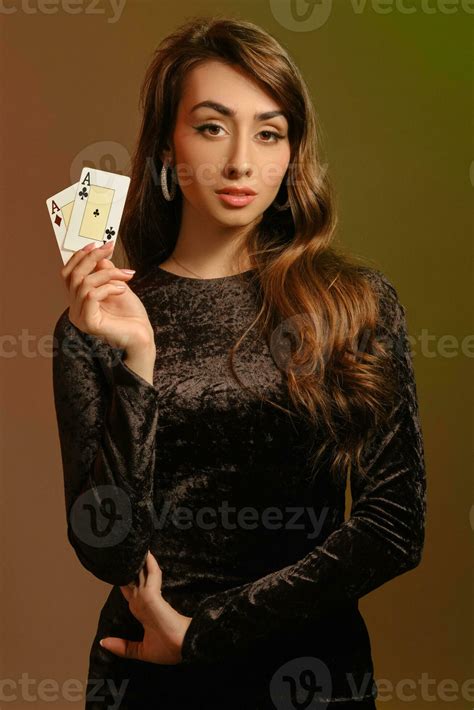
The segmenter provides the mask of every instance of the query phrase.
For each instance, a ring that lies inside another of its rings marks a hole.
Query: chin
[[[220,215],[215,217],[216,222],[223,226],[244,227],[251,224],[255,219],[255,217],[244,216],[243,214],[232,214],[223,217]]]

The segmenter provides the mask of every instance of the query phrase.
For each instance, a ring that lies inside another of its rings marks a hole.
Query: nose
[[[245,136],[239,137],[234,140],[232,149],[224,165],[224,176],[234,179],[244,175],[249,176],[253,175],[253,170],[251,162],[249,160],[249,151],[247,142]]]

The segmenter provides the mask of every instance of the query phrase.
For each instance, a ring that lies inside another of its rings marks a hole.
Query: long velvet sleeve
[[[380,295],[381,332],[388,334],[396,346],[391,349],[396,362],[400,393],[387,424],[373,436],[363,453],[368,477],[351,475],[352,507],[350,516],[319,545],[297,562],[249,583],[205,597],[197,605],[183,642],[182,654],[183,662],[213,662],[233,654],[242,655],[253,648],[255,642],[319,619],[331,609],[361,597],[397,576],[417,566],[421,559],[424,540],[426,505],[426,485],[423,441],[420,427],[416,387],[407,333],[405,311],[392,284],[380,271],[373,270],[374,284]]]
[[[158,393],[155,387],[128,367],[123,361],[123,351],[111,347],[103,341],[79,330],[70,322],[67,308],[59,318],[54,328],[53,389],[63,469],[68,538],[83,566],[96,577],[110,584],[123,585],[135,579],[145,560],[153,530],[153,507],[152,503],[156,432],[158,423]]]

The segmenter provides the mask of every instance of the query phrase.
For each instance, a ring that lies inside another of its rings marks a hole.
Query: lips
[[[223,188],[216,191],[219,194],[226,194],[238,196],[250,195],[254,195],[256,194],[254,190],[250,188],[245,187],[243,188]]]

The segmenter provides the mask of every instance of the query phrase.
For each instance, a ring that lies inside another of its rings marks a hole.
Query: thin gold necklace
[[[172,255],[170,255],[170,259],[174,260],[177,264],[186,270],[190,273],[202,280],[208,280],[203,277],[202,277],[183,265]],[[239,272],[236,274],[232,274],[229,276],[239,275],[239,273],[243,273],[244,272]],[[216,277],[219,278],[229,278],[227,277]]]
[[[195,277],[196,275],[199,279],[203,280],[203,277],[200,276],[183,265],[172,255],[169,257],[174,261],[180,266],[186,270],[190,273],[192,273]]]

